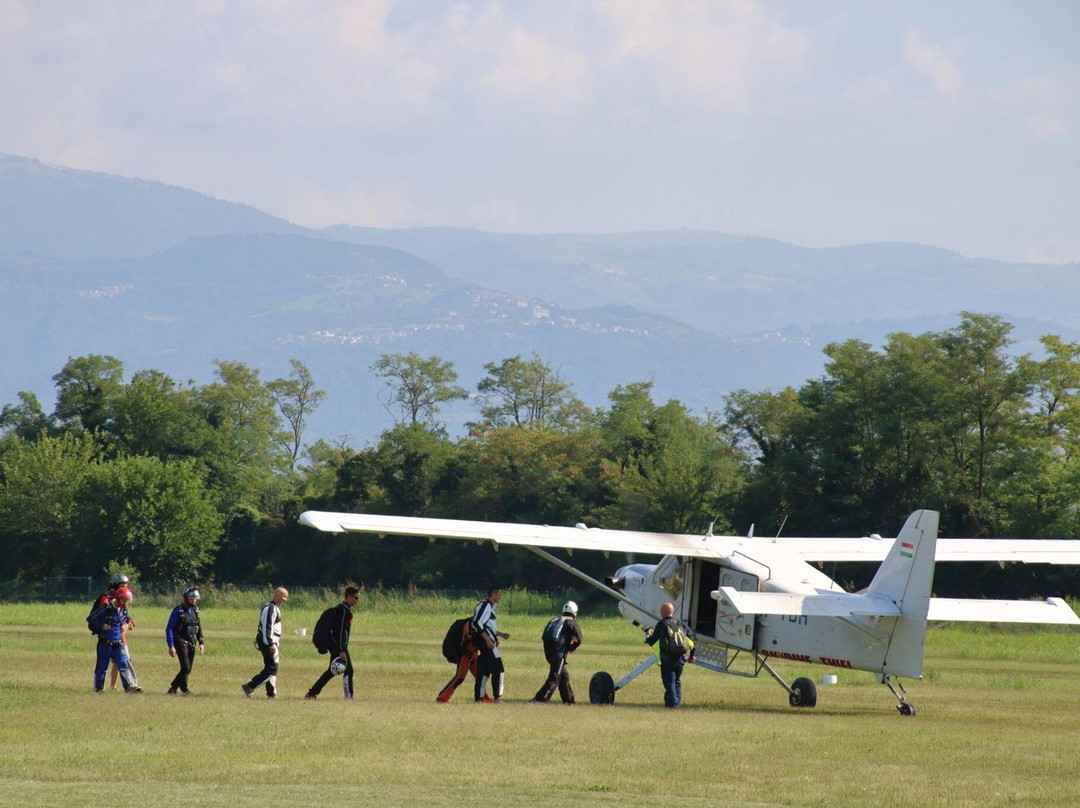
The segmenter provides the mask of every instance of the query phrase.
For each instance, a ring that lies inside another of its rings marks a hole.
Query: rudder
[[[889,639],[881,674],[917,678],[921,678],[925,644],[926,622],[933,580],[939,515],[936,511],[920,510],[909,516],[892,547],[865,593],[888,598],[897,604],[901,613],[897,618]]]

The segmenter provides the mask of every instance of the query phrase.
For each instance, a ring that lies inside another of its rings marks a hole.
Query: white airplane
[[[658,622],[660,606],[668,600],[695,634],[696,665],[723,673],[754,678],[764,670],[786,690],[792,707],[816,706],[816,687],[812,678],[800,677],[788,685],[769,664],[776,659],[870,672],[895,695],[901,716],[916,713],[897,677],[921,679],[927,621],[957,621],[1080,624],[1075,612],[1060,598],[1032,601],[931,598],[935,561],[981,561],[1080,564],[1080,540],[1002,539],[938,539],[938,512],[923,509],[910,515],[895,541],[875,535],[862,538],[762,538],[704,535],[670,534],[577,527],[566,527],[308,511],[300,515],[299,523],[325,531],[402,535],[482,541],[523,546],[617,599],[621,614],[636,626]],[[663,555],[658,564],[631,563],[601,583],[540,548]],[[869,587],[851,594],[809,562],[882,561]],[[589,683],[592,703],[612,703],[617,692],[657,661],[652,654],[617,682],[606,672],[596,672]]]

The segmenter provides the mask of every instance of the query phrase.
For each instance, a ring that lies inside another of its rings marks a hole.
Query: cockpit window
[[[674,557],[667,560],[659,571],[659,582],[661,587],[674,601],[681,597],[684,585],[684,567],[679,558]]]

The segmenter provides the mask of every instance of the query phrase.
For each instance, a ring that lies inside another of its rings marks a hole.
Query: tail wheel
[[[811,708],[816,706],[817,696],[815,683],[810,679],[803,677],[795,680],[792,685],[789,697],[789,702],[792,707],[802,707]]]
[[[613,678],[609,673],[602,671],[594,674],[590,680],[589,689],[590,702],[593,704],[613,704],[615,696],[615,687]]]

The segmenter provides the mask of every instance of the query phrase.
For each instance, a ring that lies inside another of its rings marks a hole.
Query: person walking
[[[276,682],[280,658],[280,640],[282,631],[281,614],[281,607],[287,601],[289,594],[285,587],[277,587],[274,591],[272,599],[262,607],[255,643],[263,658],[263,669],[249,681],[241,686],[245,696],[251,698],[255,690],[265,684],[267,698],[275,698],[277,694]]]
[[[91,615],[91,625],[99,629],[99,640],[94,679],[94,692],[104,691],[105,676],[111,661],[116,664],[125,692],[138,693],[143,691],[132,678],[128,665],[127,649],[123,642],[123,629],[130,618],[127,611],[127,606],[133,599],[132,593],[125,587],[120,587],[114,591],[112,600]]]
[[[510,635],[497,629],[495,607],[501,601],[502,589],[498,586],[492,586],[488,588],[486,599],[477,604],[470,625],[479,651],[478,674],[474,688],[474,701],[479,702],[498,702],[502,699],[504,667],[499,648],[499,639],[509,639]]]
[[[545,627],[542,637],[545,657],[549,665],[549,674],[547,679],[534,696],[532,702],[548,702],[557,687],[562,701],[567,704],[576,703],[567,666],[569,655],[579,647],[582,641],[582,635],[576,620],[579,606],[573,601],[569,601],[563,606],[561,615],[552,618]]]
[[[692,632],[679,620],[674,616],[675,611],[673,603],[665,602],[661,607],[661,619],[652,630],[646,630],[645,642],[651,646],[657,646],[661,672],[661,678],[665,691],[665,707],[676,709],[681,705],[681,675],[686,662],[694,662]]]
[[[175,607],[168,620],[165,632],[169,655],[178,659],[179,670],[166,693],[174,696],[178,691],[186,696],[189,692],[188,681],[197,647],[200,654],[205,652],[198,602],[201,596],[198,588],[190,587],[184,591],[182,603]]]
[[[352,608],[357,604],[359,597],[359,589],[354,586],[347,586],[344,591],[344,601],[330,610],[328,644],[330,659],[328,667],[305,695],[305,699],[310,700],[316,699],[326,684],[336,675],[342,674],[344,699],[353,699],[353,669],[348,649],[353,617]]]
[[[458,659],[455,674],[439,693],[436,699],[437,703],[448,703],[456,690],[463,683],[470,671],[476,681],[478,677],[478,661],[479,653],[476,642],[471,630],[471,618],[455,622],[455,627],[460,622],[458,641]]]
[[[130,590],[130,580],[128,576],[122,573],[116,573],[111,578],[106,592],[96,598],[91,607],[90,614],[110,603],[115,595],[116,591],[122,587]],[[122,642],[127,653],[129,679],[137,686],[138,678],[133,665],[126,635],[127,631],[135,628],[135,623],[130,619],[121,627]],[[119,671],[118,665],[113,661],[110,672],[110,688],[115,690]],[[98,640],[99,647],[105,641],[99,633]]]

